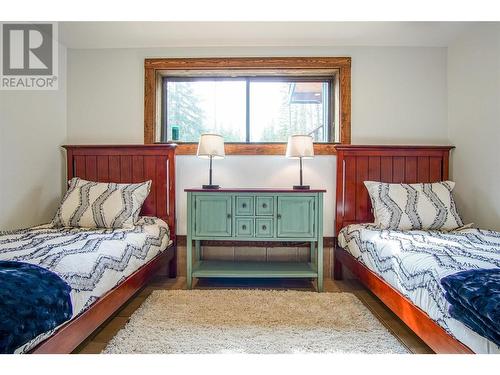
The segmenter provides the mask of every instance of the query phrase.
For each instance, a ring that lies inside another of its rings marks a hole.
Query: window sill
[[[227,155],[285,155],[286,147],[286,143],[225,143],[225,151]],[[335,145],[334,143],[314,143],[314,151],[315,155],[336,155]],[[189,143],[177,142],[176,155],[196,155],[198,144],[196,143]]]

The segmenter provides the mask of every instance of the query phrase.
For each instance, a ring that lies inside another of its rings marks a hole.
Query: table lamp
[[[212,159],[221,159],[225,157],[224,143],[224,139],[221,135],[213,134],[201,134],[199,142],[197,152],[197,156],[200,158],[207,158],[210,160],[209,175],[209,185],[202,185],[202,189],[218,189],[219,185],[212,184]]]
[[[308,135],[293,135],[289,137],[286,152],[286,157],[295,159],[298,158],[300,163],[300,184],[293,186],[293,189],[302,190],[306,190],[310,189],[310,185],[303,185],[303,181],[302,160],[304,158],[311,159],[314,155],[313,142],[313,138]]]

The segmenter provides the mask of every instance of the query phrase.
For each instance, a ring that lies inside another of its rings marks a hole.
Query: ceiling
[[[279,46],[402,46],[445,47],[473,23],[467,22],[60,22],[59,27],[60,41],[69,48],[79,49],[110,48],[189,47]]]

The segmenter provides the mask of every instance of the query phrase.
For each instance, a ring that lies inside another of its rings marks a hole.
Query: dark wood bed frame
[[[363,181],[368,180],[398,183],[434,182],[448,179],[449,169],[449,153],[453,146],[366,146],[346,145],[337,147],[336,232],[349,224],[373,222],[373,218],[370,200]],[[437,353],[473,353],[468,347],[450,335],[423,311],[386,282],[379,276],[370,270],[342,248],[336,246],[334,256],[334,279],[341,279],[343,265],[348,269],[430,347]]]
[[[79,177],[89,180],[103,182],[117,182],[130,183],[152,180],[152,185],[150,193],[143,206],[141,215],[156,216],[166,221],[169,226],[172,243],[168,248],[99,299],[86,311],[58,329],[56,333],[35,347],[30,353],[70,353],[112,315],[138,291],[142,288],[153,275],[163,271],[171,277],[176,277],[175,192],[175,145],[167,144],[160,145],[140,145],[64,146],[67,152],[67,178]]]

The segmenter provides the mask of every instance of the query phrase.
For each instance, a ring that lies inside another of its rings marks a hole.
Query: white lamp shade
[[[289,137],[286,152],[286,158],[298,158],[300,157],[305,158],[312,158],[314,155],[313,142],[313,138],[308,135],[293,135]]]
[[[201,158],[208,158],[211,156],[214,158],[225,158],[224,140],[221,135],[213,134],[202,134],[199,141],[197,153],[197,156]]]

